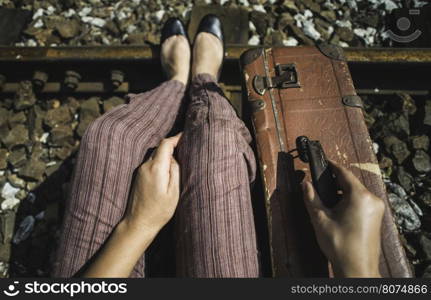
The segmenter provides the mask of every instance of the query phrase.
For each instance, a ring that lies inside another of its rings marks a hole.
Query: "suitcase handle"
[[[296,139],[297,149],[299,154],[299,158],[304,162],[309,163],[313,185],[320,198],[324,205],[330,208],[334,207],[339,201],[340,197],[334,175],[332,171],[322,147],[319,141],[314,141],[305,136],[301,136]]]

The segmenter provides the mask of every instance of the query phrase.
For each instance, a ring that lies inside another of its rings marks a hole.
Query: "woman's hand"
[[[304,182],[303,187],[305,203],[315,230],[319,246],[332,264],[335,276],[340,277],[381,277],[378,268],[380,251],[381,227],[385,206],[383,201],[368,191],[356,177],[347,169],[331,161],[331,167],[336,176],[337,182],[343,193],[342,200],[332,209],[326,208],[322,203],[310,182]]]
[[[140,167],[134,182],[127,210],[124,218],[116,227],[107,242],[96,256],[94,261],[84,271],[84,277],[128,277],[139,259],[153,240],[159,231],[172,217],[176,208],[179,198],[180,183],[179,178],[179,167],[173,156],[174,149],[179,141],[181,134],[163,140],[152,158]]]
[[[130,201],[125,216],[124,221],[132,230],[153,230],[158,231],[172,218],[179,200],[180,186],[180,172],[178,164],[173,156],[174,150],[182,134],[177,135],[163,140],[153,156],[139,168],[132,189]]]

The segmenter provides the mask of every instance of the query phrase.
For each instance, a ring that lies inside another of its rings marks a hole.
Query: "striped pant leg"
[[[62,225],[59,245],[53,267],[52,275],[56,277],[71,277],[83,267],[100,248],[124,214],[134,171],[143,161],[148,149],[156,147],[172,128],[185,93],[185,86],[178,81],[171,80],[164,83],[151,91],[131,96],[129,104],[120,105],[94,121],[87,129],[82,139],[73,177],[71,193],[67,201],[64,220]],[[144,276],[144,254],[132,272],[131,277],[139,277]]]
[[[214,78],[207,74],[200,74],[193,79],[190,89],[191,100],[186,117],[184,132],[177,149],[177,156],[181,169],[182,192],[176,215],[175,233],[176,237],[177,275],[183,277],[259,277],[259,268],[256,237],[250,194],[250,184],[254,179],[256,165],[254,155],[249,145],[251,137],[249,132],[221,91]]]

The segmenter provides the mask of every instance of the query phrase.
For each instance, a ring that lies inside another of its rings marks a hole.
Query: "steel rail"
[[[0,47],[0,61],[21,61],[78,60],[125,60],[140,59],[147,60],[158,57],[158,46],[132,45],[123,45],[121,46],[92,46],[70,47]],[[344,51],[348,62],[352,62],[365,63],[369,62],[380,63],[384,62],[393,63],[431,63],[431,48],[344,48]],[[227,45],[226,50],[226,59],[237,60],[243,52],[254,47],[245,45]]]

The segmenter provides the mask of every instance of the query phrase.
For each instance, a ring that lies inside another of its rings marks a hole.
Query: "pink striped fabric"
[[[61,233],[60,242],[53,268],[52,275],[56,277],[71,277],[95,254],[124,215],[133,173],[136,168],[141,164],[148,149],[158,146],[160,142],[172,128],[180,106],[185,93],[185,86],[180,81],[169,81],[148,92],[131,96],[129,104],[120,105],[94,121],[87,129],[82,139],[77,161],[74,172],[71,194],[66,205],[65,217]],[[142,257],[130,276],[139,277],[144,276],[144,257]]]
[[[253,152],[249,145],[251,141],[250,133],[239,118],[212,76],[204,74],[195,77],[190,88],[191,101],[188,109],[184,131],[178,146],[178,160],[181,167],[182,191],[176,218],[176,236],[177,276],[185,277],[258,277],[259,269],[255,229],[250,194],[250,182],[254,180],[256,166]]]
[[[208,277],[258,277],[257,248],[250,196],[249,182],[254,179],[255,163],[253,153],[249,146],[250,134],[225,98],[212,77],[201,73],[191,83],[191,99],[183,135],[177,150],[181,171],[183,189],[176,217],[177,245],[177,272],[179,276]],[[52,272],[53,277],[72,277],[95,255],[124,214],[134,171],[143,161],[148,150],[157,146],[172,128],[184,99],[185,86],[177,81],[168,81],[151,91],[132,96],[129,104],[117,107],[93,122],[87,130],[82,140],[74,175],[71,194],[68,200],[58,249]],[[130,277],[144,277],[144,253],[133,271]]]

